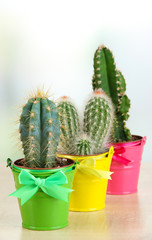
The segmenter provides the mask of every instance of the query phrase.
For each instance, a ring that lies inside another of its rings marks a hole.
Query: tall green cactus
[[[101,91],[95,91],[94,93],[86,105],[84,115],[84,131],[90,138],[92,142],[92,150],[94,154],[100,153],[104,151],[106,141],[108,141],[110,137],[111,133],[111,129],[113,122],[113,107],[112,103],[110,99],[106,94]]]
[[[69,97],[61,97],[61,98],[59,101],[57,106],[59,113],[61,125],[61,134],[60,141],[58,147],[58,152],[69,154],[74,154],[76,151],[76,140],[78,137],[80,130],[80,124],[78,115],[77,111],[75,107],[72,103]]]
[[[122,74],[119,70],[116,70],[116,66],[114,60],[113,54],[112,53],[109,49],[102,45],[96,51],[94,57],[94,73],[92,81],[93,90],[96,90],[101,89],[110,96],[114,105],[115,109],[115,118],[113,127],[114,131],[114,135],[113,137],[115,142],[127,141],[131,139],[131,135],[130,130],[126,128],[126,121],[129,117],[128,113],[130,106],[130,101],[125,93],[126,89],[126,85],[125,80]]]
[[[25,158],[25,165],[29,167],[33,167],[46,168],[52,167],[55,161],[58,142],[60,137],[60,123],[59,118],[58,111],[54,102],[50,101],[46,96],[39,91],[34,97],[29,99],[27,103],[23,108],[22,113],[20,117],[20,135],[24,152]]]

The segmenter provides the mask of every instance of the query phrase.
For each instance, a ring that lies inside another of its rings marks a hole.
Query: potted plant
[[[107,193],[112,194],[126,194],[133,193],[137,191],[137,187],[139,175],[140,165],[144,145],[146,141],[146,137],[143,137],[135,135],[131,135],[130,130],[126,126],[126,121],[129,116],[128,112],[130,107],[130,101],[125,93],[126,89],[126,85],[125,80],[121,72],[115,68],[116,66],[112,52],[106,47],[103,45],[99,46],[95,53],[94,58],[94,73],[92,81],[93,90],[96,91],[100,89],[106,93],[111,99],[114,107],[114,116],[113,129],[112,144],[115,152],[112,159],[111,170],[114,173],[111,180],[108,185]]]
[[[105,144],[107,143],[111,133],[111,128],[113,120],[113,109],[111,101],[109,97],[104,93],[100,91],[97,91],[91,95],[85,107],[83,123],[80,123],[79,115],[75,107],[70,98],[66,97],[62,97],[59,101],[57,106],[59,111],[61,126],[61,136],[60,141],[58,147],[58,153],[63,153],[58,155],[58,156],[72,159],[76,161],[76,171],[74,176],[73,185],[74,192],[71,193],[70,208],[71,211],[94,211],[99,210],[105,207],[105,201],[108,179],[110,179],[111,172],[109,172],[112,157],[113,153],[113,147],[111,147],[109,151],[105,148]]]
[[[69,202],[70,194],[73,190],[71,189],[74,172],[74,161],[70,159],[60,158],[56,157],[57,146],[60,138],[60,123],[58,111],[54,102],[48,99],[48,96],[42,91],[38,90],[28,101],[24,106],[20,118],[20,125],[19,130],[25,157],[24,159],[20,159],[13,162],[8,158],[8,166],[10,166],[15,180],[15,185],[17,190],[9,195],[18,197],[19,206],[22,218],[22,226],[29,229],[36,230],[45,230],[58,229],[66,226],[68,222]]]

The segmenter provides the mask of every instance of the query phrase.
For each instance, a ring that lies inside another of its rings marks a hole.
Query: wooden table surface
[[[92,240],[152,240],[152,163],[148,162],[142,162],[138,191],[139,192],[131,195],[117,196],[107,195],[106,202],[106,206],[104,210],[93,212],[88,212],[84,213],[80,212],[69,212],[69,226],[59,230],[47,231],[33,231],[22,228],[21,223],[21,219],[16,198],[12,197],[8,197],[8,194],[14,191],[14,184],[13,177],[9,168],[6,168],[3,162],[0,165],[0,187],[1,191],[0,200],[0,240],[52,240],[74,240],[78,239],[79,240],[83,239]]]

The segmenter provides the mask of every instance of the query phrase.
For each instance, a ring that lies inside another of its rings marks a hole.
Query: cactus
[[[60,141],[58,147],[58,152],[64,153],[67,154],[74,154],[76,151],[76,140],[79,134],[80,128],[79,118],[78,115],[77,111],[75,107],[71,101],[69,97],[64,96],[59,99],[57,107],[59,112],[60,119],[61,125],[61,134]]]
[[[82,139],[80,139],[77,143],[77,147],[76,154],[79,155],[91,155],[92,153],[92,148],[91,141],[86,138],[88,137],[84,135],[83,134]]]
[[[54,102],[50,101],[44,93],[38,90],[34,97],[30,98],[27,103],[23,108],[22,113],[20,117],[20,128],[19,126],[21,140],[24,153],[25,157],[25,166],[34,168],[36,167],[43,168],[47,168],[52,167],[55,162],[56,156],[56,152],[58,143],[60,136],[60,123],[59,118],[58,111]]]
[[[106,94],[101,91],[95,91],[94,93],[88,102],[85,108],[84,117],[84,133],[86,133],[90,138],[92,142],[92,150],[94,154],[100,153],[104,151],[105,147],[105,143],[110,139],[111,129],[113,122],[113,107],[112,103],[110,99]]]
[[[105,149],[105,143],[109,137],[111,132],[111,128],[113,120],[113,108],[112,103],[109,97],[104,93],[100,91],[96,91],[90,99],[87,104],[85,108],[84,117],[83,129],[80,128],[79,118],[75,107],[69,98],[65,97],[62,97],[59,102],[58,107],[60,117],[61,127],[61,136],[58,149],[58,152],[69,154],[87,155],[99,153],[103,152]],[[80,138],[79,135],[83,135]]]
[[[120,71],[116,69],[116,64],[115,66],[114,58],[112,53],[109,49],[102,45],[96,51],[94,57],[94,73],[92,81],[93,90],[95,90],[102,89],[111,99],[115,108],[115,118],[113,127],[114,137],[113,135],[114,141],[115,142],[121,142],[131,140],[131,135],[130,130],[126,128],[126,121],[129,117],[128,113],[130,106],[130,101],[126,95],[125,96],[126,86],[125,79]]]

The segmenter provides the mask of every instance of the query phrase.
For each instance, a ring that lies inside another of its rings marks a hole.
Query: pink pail
[[[146,137],[134,136],[133,136],[136,140],[131,142],[121,143],[117,143],[111,144],[114,148],[114,154],[112,160],[110,171],[113,172],[112,176],[112,181],[108,182],[107,194],[118,195],[129,194],[137,192],[138,178],[139,180],[140,163],[142,158],[143,148],[146,142]]]

